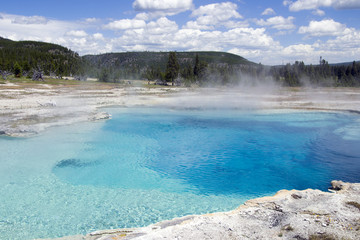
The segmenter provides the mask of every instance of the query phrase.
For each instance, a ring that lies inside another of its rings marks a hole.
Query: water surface
[[[55,237],[87,233],[93,230],[126,227],[137,227],[180,216],[230,210],[235,208],[248,199],[272,194],[281,189],[298,189],[315,188],[326,190],[333,179],[354,182],[360,182],[360,123],[358,115],[342,113],[291,111],[283,112],[270,111],[204,110],[184,110],[145,108],[129,109],[109,109],[113,116],[111,120],[103,122],[79,124],[51,129],[41,135],[25,139],[0,137],[0,237],[6,239],[25,239]]]

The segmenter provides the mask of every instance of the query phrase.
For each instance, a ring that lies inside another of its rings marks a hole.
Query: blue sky
[[[360,60],[360,0],[281,0],[277,1],[265,0],[230,0],[226,1],[214,0],[134,0],[127,1],[109,0],[98,1],[90,0],[64,0],[60,1],[38,0],[14,0],[3,2],[0,7],[0,36],[14,40],[36,40],[61,44],[83,55],[110,52],[137,51],[166,51],[170,50],[183,51],[203,50],[210,51],[225,51],[240,55],[252,61],[272,65],[297,61],[303,61],[307,64],[318,62],[320,56],[332,63],[356,60]]]

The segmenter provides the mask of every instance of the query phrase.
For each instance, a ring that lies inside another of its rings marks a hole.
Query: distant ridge
[[[169,52],[153,52],[148,51],[144,52],[130,52],[108,53],[96,55],[86,55],[82,57],[91,64],[97,65],[99,67],[127,67],[131,65],[165,68],[166,64],[168,60]],[[193,64],[195,58],[197,54],[201,60],[207,62],[208,64],[241,65],[256,65],[256,64],[240,56],[233,54],[224,52],[206,51],[193,51],[191,52],[176,52],[176,55],[179,62],[180,66],[184,66],[188,64]]]

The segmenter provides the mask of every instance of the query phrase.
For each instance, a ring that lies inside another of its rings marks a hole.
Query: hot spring
[[[334,179],[352,182],[360,182],[360,116],[355,114],[334,112],[294,111],[187,110],[156,108],[136,108],[122,109],[107,109],[114,117],[106,122],[85,123],[53,128],[37,136],[29,138],[0,137],[0,236],[4,239],[20,239],[49,238],[88,233],[94,230],[144,226],[160,221],[191,214],[201,214],[234,209],[249,199],[273,194],[281,189],[300,189],[313,188],[326,190]]]

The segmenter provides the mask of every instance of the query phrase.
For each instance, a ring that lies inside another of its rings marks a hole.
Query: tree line
[[[222,86],[226,85],[230,86],[245,83],[250,85],[272,80],[283,86],[297,87],[302,86],[337,87],[360,87],[360,62],[353,62],[348,64],[330,65],[326,60],[321,58],[318,65],[307,65],[302,61],[297,61],[293,64],[288,64],[280,66],[267,66],[260,64],[250,64],[246,63],[238,64],[233,64],[217,62],[209,62],[205,61],[196,54],[194,58],[180,63],[177,56],[178,52],[170,52],[165,67],[160,64],[154,66],[150,64],[143,66],[132,64],[122,68],[110,67],[103,66],[97,76],[100,81],[109,82],[116,82],[122,79],[142,79],[151,81],[155,81],[160,84],[182,85],[187,86],[195,85],[204,86]]]
[[[151,80],[159,79],[165,81],[169,81],[174,82],[174,79],[178,79],[183,85],[188,86],[195,84],[202,86],[237,85],[245,82],[247,85],[256,84],[262,84],[260,82],[272,80],[283,86],[297,87],[302,86],[333,87],[360,87],[360,62],[353,61],[352,63],[335,65],[331,65],[324,59],[320,58],[319,65],[305,65],[303,61],[297,61],[293,64],[287,64],[283,66],[265,66],[261,64],[256,65],[244,64],[237,64],[233,65],[227,64],[209,64],[205,61],[201,61],[197,54],[192,64],[189,63],[181,68],[178,65],[176,58],[176,52],[170,52],[167,67],[165,71],[161,71],[160,68],[149,68],[143,75],[144,78]],[[175,64],[177,67],[170,67]]]
[[[356,62],[334,65],[329,64],[326,60],[321,58],[318,65],[306,65],[301,61],[297,61],[293,64],[289,64],[278,66],[268,66],[253,63],[237,55],[219,52],[140,52],[112,53],[96,55],[91,55],[80,57],[77,53],[59,45],[41,42],[29,41],[12,41],[0,37],[0,73],[4,76],[8,74],[13,74],[18,77],[23,76],[30,77],[37,73],[58,77],[67,76],[76,76],[95,77],[104,82],[119,82],[130,79],[141,79],[156,82],[160,84],[182,85],[187,86],[195,85],[202,86],[226,86],[238,85],[245,82],[249,84],[259,84],[270,79],[284,86],[311,86],[360,87],[360,62]]]
[[[269,73],[274,79],[280,83],[285,86],[305,86],[309,85],[312,86],[335,87],[360,87],[360,62],[353,62],[349,64],[331,65],[324,59],[320,58],[319,65],[306,65],[302,62],[297,61],[293,64],[287,64],[284,66],[279,66],[271,67]]]

